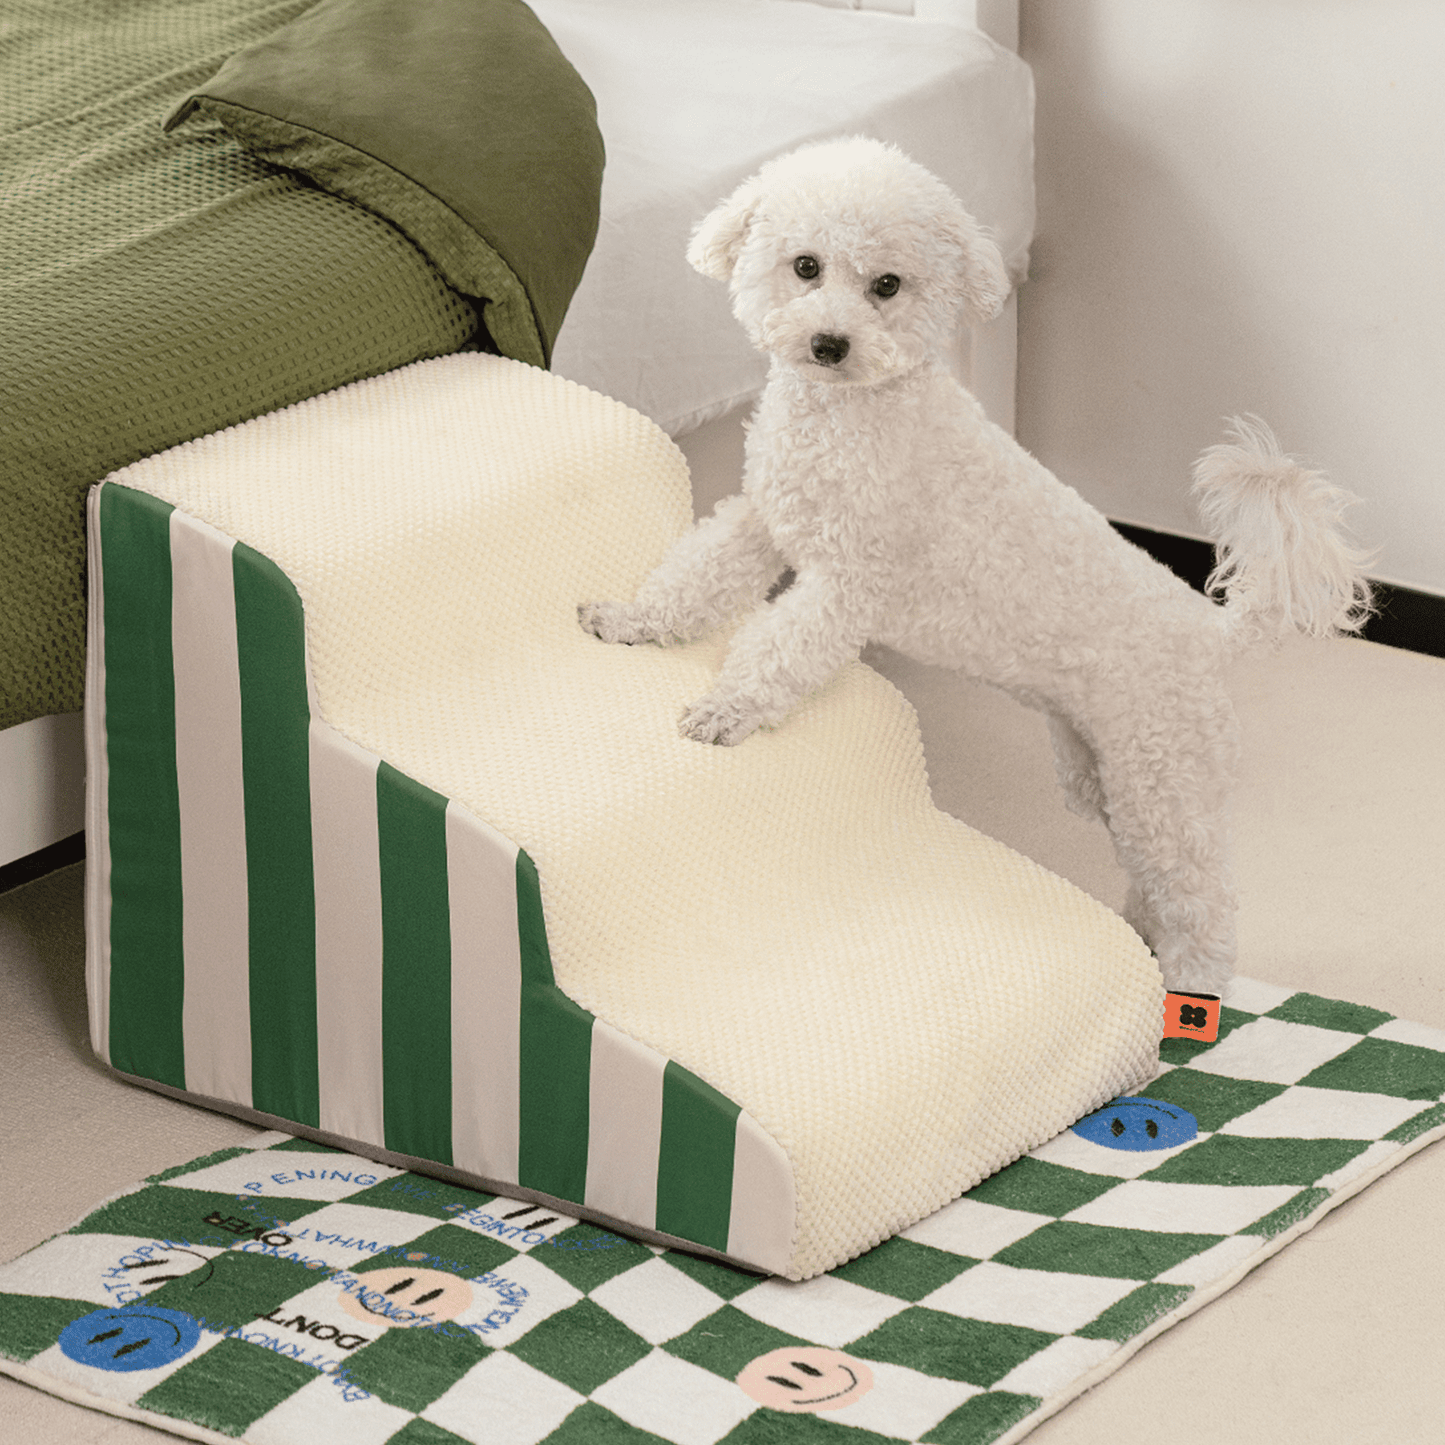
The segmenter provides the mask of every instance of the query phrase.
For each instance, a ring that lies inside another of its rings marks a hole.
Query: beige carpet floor
[[[1247,740],[1237,811],[1237,870],[1241,887],[1240,972],[1445,1028],[1445,662],[1359,642],[1299,645],[1238,666],[1232,681]],[[1305,1445],[1418,1445],[1445,1440],[1440,1382],[1445,1336],[1445,1146],[1434,1145],[1351,1201],[1221,1299],[1152,1343],[1119,1373],[1036,1430],[1034,1445]],[[117,1081],[88,1050],[83,983],[82,869],[76,866],[0,896],[0,1258],[7,1259],[69,1225],[106,1195],[145,1175],[248,1136],[250,1127]],[[919,711],[938,804],[1066,876],[1112,907],[1121,905],[1124,885],[1103,830],[1065,812],[1056,792],[1043,722],[1001,695],[884,654],[869,659],[909,694]],[[84,1411],[0,1378],[0,1441],[42,1445],[141,1445],[169,1438],[147,1428]]]

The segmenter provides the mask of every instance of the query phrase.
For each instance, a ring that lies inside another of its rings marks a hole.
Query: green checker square
[[[472,1445],[465,1439],[427,1420],[415,1418],[389,1437],[385,1445]]]
[[[1148,1280],[1217,1243],[1226,1236],[1142,1230],[1069,1221],[1053,1221],[994,1255],[995,1261],[1020,1268],[1126,1279]]]
[[[1290,1229],[1314,1212],[1330,1195],[1330,1191],[1322,1189],[1305,1189],[1279,1207],[1238,1232],[1243,1235],[1254,1235],[1271,1238]]]
[[[1306,1186],[1335,1171],[1369,1147],[1369,1140],[1257,1138],[1217,1133],[1192,1147],[1164,1161],[1160,1166],[1140,1177],[1159,1182],[1243,1186]]]
[[[54,1345],[65,1328],[74,1321],[103,1307],[91,1302],[55,1297],[0,1293],[0,1356],[23,1363]]]
[[[533,1256],[543,1259],[551,1271],[586,1293],[618,1275],[652,1259],[653,1252],[643,1245],[592,1225],[580,1223],[555,1235],[547,1245],[537,1247]]]
[[[1159,1055],[1162,1062],[1176,1066],[1186,1064],[1223,1041],[1233,1030],[1256,1019],[1257,1015],[1234,1009],[1221,1005],[1217,1036],[1215,1042],[1207,1043],[1187,1038],[1169,1038],[1161,1041]]]
[[[651,1352],[652,1346],[609,1312],[589,1299],[584,1300],[543,1320],[509,1348],[512,1355],[586,1396]]]
[[[664,1438],[630,1424],[595,1402],[587,1401],[578,1407],[554,1430],[542,1439],[539,1445],[668,1445]]]
[[[899,1437],[882,1435],[858,1426],[845,1424],[846,1411],[832,1418],[824,1414],[777,1411],[762,1406],[719,1440],[718,1445],[899,1445]],[[545,1445],[552,1445],[550,1437]]]
[[[974,1186],[965,1196],[970,1200],[1017,1210],[1059,1217],[1079,1208],[1119,1185],[1118,1177],[1085,1172],[1025,1156]]]
[[[671,1265],[724,1300],[730,1300],[763,1282],[764,1276],[747,1272],[726,1264],[683,1252],[669,1250],[662,1257]]]
[[[896,1236],[829,1272],[831,1278],[840,1279],[878,1293],[914,1303],[980,1262],[973,1258],[954,1254]]]
[[[390,1328],[364,1347],[347,1356],[345,1368],[348,1379],[388,1404],[419,1414],[493,1351],[470,1331],[444,1325],[440,1328]]]
[[[1321,1065],[1299,1082],[1306,1086],[1383,1094],[1407,1099],[1436,1101],[1445,1093],[1445,1053],[1423,1047],[1367,1037],[1343,1053]]]
[[[731,1305],[725,1305],[683,1333],[662,1346],[667,1352],[731,1381],[756,1357],[789,1345],[802,1345],[811,1343],[798,1336],[786,1333],[751,1317]]]
[[[146,1296],[147,1304],[187,1312],[205,1326],[218,1329],[241,1327],[265,1316],[289,1299],[316,1284],[321,1274],[294,1260],[281,1259],[261,1253],[244,1253],[234,1250],[215,1257],[211,1271],[197,1270],[164,1284]]]
[[[1043,1404],[1040,1397],[1003,1391],[991,1391],[972,1397],[951,1413],[932,1430],[921,1438],[928,1445],[989,1445]]]
[[[384,1179],[347,1197],[346,1203],[412,1213],[440,1221],[446,1221],[484,1207],[497,1197],[441,1181],[409,1173],[392,1178]]]
[[[187,1175],[240,1156],[255,1154],[259,1151],[242,1147],[231,1147],[221,1149],[195,1160],[163,1170],[156,1174],[146,1177],[146,1184],[157,1184]]]
[[[987,1388],[1060,1336],[1024,1327],[962,1318],[919,1305],[901,1312],[849,1346],[847,1351],[861,1358],[905,1366],[932,1377],[965,1382]]]
[[[266,1150],[257,1152],[280,1152],[291,1151],[308,1153],[337,1154],[345,1152],[337,1147],[301,1137],[289,1137],[283,1140],[268,1146]]]
[[[353,1273],[362,1274],[372,1270],[397,1267],[407,1263],[456,1274],[468,1279],[504,1270],[520,1252],[490,1235],[481,1235],[458,1226],[444,1223],[420,1234],[406,1244],[353,1265]]]
[[[1445,1124],[1445,1104],[1438,1104],[1426,1109],[1406,1120],[1382,1137],[1386,1140],[1403,1144],[1410,1142],[1433,1129]]]
[[[1282,1093],[1288,1085],[1236,1079],[1184,1067],[1170,1070],[1142,1089],[1139,1096],[1155,1099],[1184,1109],[1194,1116],[1202,1132],[1210,1133]]]
[[[1379,1010],[1343,1001],[1329,999],[1302,992],[1293,995],[1263,1016],[1285,1021],[1364,1035],[1390,1021],[1395,1016]]]
[[[254,1421],[319,1376],[314,1368],[268,1349],[227,1337],[141,1396],[136,1406],[237,1437]]]
[[[71,1233],[106,1233],[168,1241],[177,1246],[205,1241],[213,1245],[234,1243],[240,1235],[206,1222],[209,1216],[217,1214],[236,1219],[237,1225],[263,1230],[270,1229],[273,1218],[293,1221],[326,1207],[326,1201],[265,1198],[265,1213],[255,1213],[255,1224],[247,1223],[251,1216],[244,1205],[212,1190],[202,1191],[166,1184],[149,1185],[107,1203],[72,1228]]]
[[[1150,1282],[1141,1286],[1104,1311],[1094,1321],[1072,1332],[1077,1336],[1088,1339],[1106,1339],[1121,1342],[1132,1338],[1175,1309],[1194,1292],[1193,1287],[1168,1285]]]

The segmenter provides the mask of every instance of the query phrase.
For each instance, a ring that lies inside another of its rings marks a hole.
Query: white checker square
[[[167,1250],[155,1238],[84,1233],[53,1238],[0,1268],[0,1289],[9,1292],[84,1300],[98,1305],[118,1306],[147,1294],[178,1274],[201,1271],[223,1249],[196,1245],[183,1250]]]
[[[1159,1166],[1162,1162],[1210,1137],[1208,1133],[1201,1133],[1185,1143],[1170,1148],[1154,1150],[1135,1150],[1115,1149],[1086,1139],[1068,1129],[1033,1152],[1030,1157],[1089,1173],[1112,1176],[1122,1179],[1135,1178]]]
[[[247,1427],[245,1437],[249,1445],[295,1445],[299,1441],[345,1440],[346,1445],[382,1445],[413,1419],[413,1412],[396,1407],[329,1377],[320,1375],[305,1385]]]
[[[957,1255],[986,1259],[1053,1221],[1052,1217],[990,1204],[970,1199],[965,1195],[902,1232],[901,1237]]]
[[[380,1338],[392,1326],[388,1319],[380,1315],[358,1318],[348,1306],[354,1295],[345,1289],[342,1280],[322,1276],[315,1284],[283,1300],[265,1316],[254,1319],[246,1324],[241,1335],[268,1349],[267,1340],[303,1349],[307,1358],[335,1363],[347,1361],[352,1352]]]
[[[827,1417],[839,1424],[870,1431],[889,1439],[920,1440],[971,1397],[984,1392],[982,1388],[963,1382],[930,1377],[903,1366],[866,1361],[873,1377],[873,1388],[859,1399]]]
[[[908,1301],[881,1294],[827,1274],[802,1283],[771,1278],[734,1299],[733,1306],[763,1323],[822,1345],[839,1348],[865,1335],[908,1307]]]
[[[1190,1286],[1197,1289],[1209,1285],[1233,1272],[1252,1256],[1259,1255],[1266,1243],[1264,1237],[1247,1235],[1234,1235],[1187,1259],[1156,1277],[1155,1283]]]
[[[445,1221],[473,1232],[501,1240],[511,1248],[522,1251],[541,1246],[543,1242],[572,1227],[578,1222],[575,1217],[567,1216],[547,1207],[501,1197],[470,1211],[458,1211]]]
[[[581,1394],[503,1350],[484,1358],[420,1413],[422,1418],[466,1439],[475,1439],[479,1422],[485,1422],[487,1445],[533,1445],[561,1424],[583,1401]]]
[[[1334,1192],[1360,1176],[1373,1170],[1386,1160],[1397,1154],[1403,1146],[1395,1141],[1379,1140],[1337,1170],[1317,1180],[1315,1187]]]
[[[654,1351],[592,1392],[591,1398],[635,1428],[648,1431],[678,1445],[714,1445],[756,1410],[756,1404],[734,1383],[659,1349]]]
[[[1277,1007],[1295,994],[1298,989],[1286,988],[1237,975],[1233,980],[1229,991],[1222,1001],[1225,1007],[1258,1015],[1264,1014]]]
[[[1226,1123],[1218,1132],[1254,1138],[1346,1139],[1377,1140],[1422,1109],[1422,1102],[1385,1095],[1296,1086]]]
[[[1019,1364],[992,1387],[996,1390],[1048,1397],[1073,1382],[1078,1376],[1095,1367],[1120,1348],[1118,1342],[1103,1339],[1095,1340],[1067,1336],[1054,1342]]]
[[[209,1190],[262,1200],[271,1197],[333,1201],[343,1199],[386,1179],[396,1178],[404,1171],[350,1155],[318,1151],[274,1150],[249,1152],[162,1182],[179,1188]]]
[[[1423,1024],[1400,1019],[1392,1019],[1371,1031],[1369,1037],[1445,1052],[1445,1031]]]
[[[1242,1186],[1133,1180],[1065,1215],[1066,1220],[1095,1225],[1175,1233],[1234,1234],[1288,1201],[1299,1192],[1296,1186]]]
[[[686,1332],[702,1320],[722,1308],[724,1301],[686,1274],[660,1258],[653,1258],[614,1277],[591,1291],[590,1298],[650,1344],[659,1345]]]
[[[1258,1018],[1237,1028],[1209,1050],[1191,1061],[1190,1067],[1198,1071],[1237,1078],[1293,1085],[1313,1070],[1359,1043],[1360,1035],[1268,1018]]]
[[[505,1305],[500,1297],[486,1298],[491,1291],[479,1283],[477,1288],[477,1301],[470,1310],[457,1317],[459,1323],[479,1323],[495,1310],[513,1317],[501,1321],[496,1328],[488,1328],[479,1332],[477,1337],[494,1350],[512,1345],[542,1321],[575,1304],[583,1297],[582,1292],[528,1255],[518,1255],[501,1266],[495,1273],[514,1286],[518,1285],[527,1292],[520,1308],[514,1311]]]
[[[294,1253],[304,1258],[319,1258],[338,1266],[347,1267],[386,1253],[392,1263],[400,1264],[402,1259],[389,1256],[392,1247],[404,1245],[437,1227],[437,1220],[409,1212],[340,1202],[306,1214],[292,1224],[278,1223],[275,1227],[292,1238],[292,1245],[280,1248],[283,1255]]]
[[[1137,1280],[1130,1280],[1016,1268],[988,1260],[969,1269],[919,1301],[921,1305],[963,1318],[1020,1326],[1065,1335],[1086,1324],[1139,1287]]]

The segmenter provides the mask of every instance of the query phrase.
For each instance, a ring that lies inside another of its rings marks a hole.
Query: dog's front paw
[[[660,639],[658,632],[648,626],[634,606],[616,602],[581,603],[577,609],[579,622],[584,630],[609,643],[632,644]]]
[[[679,724],[679,731],[682,736],[699,742],[731,746],[741,742],[759,726],[760,718],[754,713],[714,694],[700,700],[685,710]]]

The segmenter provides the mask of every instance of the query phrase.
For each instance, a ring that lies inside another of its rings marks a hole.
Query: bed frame
[[[38,718],[0,732],[0,868],[83,831],[84,824],[84,757],[81,715],[77,713]],[[954,371],[981,401],[991,418],[1012,432],[1014,424],[1017,312],[1012,297],[1003,315],[991,325],[963,336],[954,358]],[[716,501],[737,489],[741,472],[743,419],[751,407],[751,402],[676,439],[692,467],[695,509],[701,514],[711,510]],[[1016,51],[1018,40],[1018,0],[820,0],[840,7],[912,12],[921,19],[944,18],[974,23],[998,43]]]

